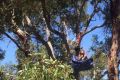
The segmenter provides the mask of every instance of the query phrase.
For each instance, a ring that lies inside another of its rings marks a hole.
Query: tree
[[[53,38],[57,36],[54,35],[57,35],[65,45],[66,51],[67,51],[67,55],[69,55],[70,51],[68,40],[68,36],[66,32],[67,32],[71,29],[74,35],[75,33],[76,35],[77,41],[77,45],[80,45],[82,38],[88,33],[96,29],[97,28],[104,26],[105,22],[101,25],[94,25],[94,27],[90,29],[89,30],[89,25],[96,14],[99,12],[98,5],[100,1],[100,0],[93,2],[93,5],[94,9],[92,13],[93,14],[88,14],[84,11],[87,7],[88,1],[85,0],[81,1],[77,0],[73,2],[74,1],[65,1],[67,0],[59,1],[60,0],[52,1],[48,0],[34,1],[30,1],[26,0],[22,1],[16,1],[12,1],[5,2],[4,0],[1,4],[1,14],[2,18],[1,25],[3,33],[4,34],[14,42],[18,47],[20,49],[25,53],[26,53],[26,48],[22,47],[20,43],[16,40],[11,37],[7,32],[11,32],[18,36],[20,35],[16,34],[16,30],[13,28],[19,28],[23,31],[26,31],[30,36],[32,41],[32,36],[33,36],[38,40],[44,45],[45,45],[48,51],[48,55],[52,58],[55,59],[55,53],[53,50],[55,47],[51,41],[52,38]],[[46,36],[48,36],[48,38],[46,41],[44,38],[45,34],[50,34]],[[51,39],[50,35],[53,35]],[[32,7],[33,5],[34,7],[34,8]],[[6,15],[3,14],[6,13]],[[10,6],[7,5],[9,4]],[[72,10],[73,8],[73,12]]]
[[[73,47],[71,48],[70,42],[74,44],[75,42],[77,46],[81,46],[81,42],[85,35],[89,33],[98,28],[103,27],[106,23],[106,21],[105,21],[99,25],[95,25],[91,26],[90,25],[95,18],[95,14],[96,15],[103,13],[102,8],[101,9],[102,2],[106,2],[106,0],[105,1],[99,0],[74,0],[76,1],[70,0],[39,0],[13,0],[4,0],[6,1],[1,1],[0,6],[0,18],[1,16],[0,24],[0,28],[1,34],[6,36],[12,40],[20,50],[19,52],[22,53],[26,53],[26,48],[26,44],[24,44],[24,40],[20,39],[20,35],[22,35],[17,33],[20,32],[24,32],[28,33],[29,38],[28,43],[30,46],[30,42],[35,45],[38,45],[38,47],[42,47],[44,45],[48,55],[50,55],[48,56],[54,60],[55,60],[57,55],[57,59],[62,59],[64,62],[69,59],[67,58],[70,56],[71,50]],[[87,5],[91,5],[93,7],[93,11],[91,13],[87,13],[86,9],[89,9],[89,6]],[[68,37],[72,36],[67,34],[70,33],[76,37],[76,41],[73,41],[68,38]],[[20,58],[21,54],[18,57],[19,62],[21,63],[23,61],[19,61],[22,59],[25,60],[23,56],[21,57]],[[31,53],[34,53],[35,50],[30,49],[31,48],[27,46],[29,48]],[[10,36],[10,34],[11,33],[15,36]],[[59,55],[61,56],[62,54],[62,58],[59,57]],[[63,55],[66,54],[68,55]],[[37,40],[37,44],[36,42]]]
[[[118,70],[119,72],[118,67],[118,60],[119,46],[119,42],[120,38],[119,40],[120,33],[119,35],[120,27],[119,25],[120,21],[120,17],[119,19],[120,11],[120,7],[119,9],[120,5],[119,7],[120,1],[120,0],[111,0],[110,3],[110,15],[111,19],[112,33],[112,43],[109,55],[108,62],[108,73],[109,71],[108,75],[109,79],[112,80],[119,80],[119,74]]]

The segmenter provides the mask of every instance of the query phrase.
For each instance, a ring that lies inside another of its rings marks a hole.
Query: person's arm
[[[85,60],[87,59],[87,56],[85,54],[82,59]]]
[[[77,59],[76,60],[76,56],[73,56],[72,59],[72,63],[78,64],[82,63],[82,61]]]
[[[83,59],[84,60],[88,59],[85,51],[84,52],[82,60]]]

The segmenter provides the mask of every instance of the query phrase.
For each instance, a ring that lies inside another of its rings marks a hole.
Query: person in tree
[[[79,54],[78,53],[79,57],[78,55],[79,59],[80,60],[86,60],[87,58],[87,57],[84,50],[81,48]]]
[[[88,59],[86,55],[84,50],[82,48],[76,47],[75,50],[75,55],[73,55],[72,60],[74,62],[80,62],[84,61]]]
[[[76,79],[79,80],[79,71],[82,71],[91,69],[93,66],[93,59],[91,58],[88,59],[86,55],[84,50],[81,48],[80,49],[78,45],[75,49],[75,55],[73,55],[72,60],[72,62],[73,74]]]

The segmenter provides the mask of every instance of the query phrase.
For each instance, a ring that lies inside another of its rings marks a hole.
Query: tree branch
[[[108,75],[108,71],[106,70],[100,77],[100,79],[106,75],[107,73]]]
[[[70,54],[70,50],[67,37],[66,30],[67,32],[67,26],[65,20],[63,20],[65,19],[61,20],[62,28],[63,26],[62,35],[59,37],[61,37],[64,43],[66,48],[67,54],[69,56],[68,54]]]
[[[50,35],[49,30],[46,29],[46,32],[48,39],[46,42],[41,35],[40,35],[38,30],[37,32],[36,26],[37,25],[31,24],[33,25],[29,25],[27,26],[32,27],[32,31],[35,37],[33,38],[35,38],[40,41],[41,41],[42,44],[46,47],[47,51],[47,52],[50,58],[51,57],[54,61],[56,59],[55,56],[51,42],[49,41],[49,37]],[[29,20],[30,20],[30,19],[29,18]],[[37,24],[38,26],[38,23]]]
[[[68,43],[65,41],[67,41],[65,37],[66,35],[62,33],[59,32],[59,31],[52,29],[51,25],[50,24],[50,13],[47,11],[45,5],[46,7],[45,0],[41,0],[42,7],[43,13],[43,15],[45,19],[45,21],[49,30],[57,35],[59,35],[59,36],[63,41],[66,46],[67,51],[69,48]]]
[[[102,25],[98,26],[96,26],[92,28],[88,31],[86,31],[83,35],[83,36],[89,33],[98,28],[105,27],[103,26],[107,23],[105,21]]]
[[[85,30],[83,32],[85,33],[87,30],[92,19],[96,13],[97,12],[96,9],[99,2],[99,1],[95,4],[94,9],[94,10],[90,16],[91,17],[87,20],[86,24],[88,25],[85,26]]]
[[[49,30],[54,33],[61,36],[61,33],[59,31],[52,29],[51,25],[50,24],[50,14],[46,9],[46,7],[45,0],[41,0],[42,8],[43,11],[43,15],[45,19],[45,21]]]
[[[103,77],[107,74],[108,74],[108,73],[107,69],[100,77],[100,79]],[[120,71],[119,72],[120,74]]]
[[[34,34],[37,39],[42,42],[43,46],[44,44],[46,48],[49,56],[54,60],[56,59],[54,54],[53,53],[49,44],[50,44],[48,40],[48,42],[45,41],[39,33],[40,32],[34,31]]]
[[[79,8],[78,4],[77,6],[78,0],[75,5],[77,5],[76,10],[76,16],[77,14],[76,19],[76,35],[78,35],[80,31],[79,28],[80,24],[78,23],[80,23],[80,19],[84,6],[86,2],[86,0],[83,0],[83,2],[81,6],[80,5],[80,9],[77,8]]]
[[[5,32],[4,31],[4,35],[5,35],[14,42],[19,49],[24,52],[26,51],[17,43],[15,39],[13,39],[10,35]]]

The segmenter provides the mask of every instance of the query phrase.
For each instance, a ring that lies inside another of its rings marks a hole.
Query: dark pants
[[[73,74],[76,80],[80,80],[79,79],[80,75],[79,77],[79,72],[75,67],[74,70]]]
[[[92,65],[93,59],[91,58],[84,61],[78,62],[73,61],[73,71],[75,72],[73,72],[75,79],[79,80],[79,71],[91,70],[89,69],[93,68],[93,63]]]
[[[92,58],[85,60],[79,67],[79,71],[86,70],[91,70],[89,69],[93,68],[93,59]],[[80,68],[80,66],[81,66],[81,67]]]

